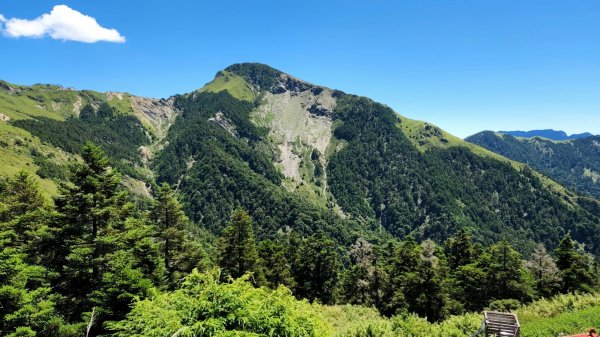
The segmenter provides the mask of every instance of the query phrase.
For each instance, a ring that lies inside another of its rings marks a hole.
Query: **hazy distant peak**
[[[568,135],[565,131],[559,130],[546,129],[542,130],[518,131],[520,130],[512,131],[498,131],[498,133],[506,134],[517,137],[530,138],[537,137],[541,137],[546,138],[551,140],[560,141],[585,138],[593,136],[594,135],[586,131],[585,133]]]

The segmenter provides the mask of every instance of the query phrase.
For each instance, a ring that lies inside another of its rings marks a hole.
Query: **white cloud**
[[[124,43],[126,39],[115,29],[108,29],[103,27],[98,24],[95,18],[83,14],[64,5],[58,5],[53,8],[51,12],[42,15],[32,20],[13,18],[7,20],[0,14],[0,22],[5,23],[2,31],[6,36],[13,37],[25,37],[38,38],[49,36],[54,39],[93,43],[101,41]]]

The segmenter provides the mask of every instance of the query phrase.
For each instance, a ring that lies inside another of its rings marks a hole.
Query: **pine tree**
[[[48,270],[39,263],[41,259],[37,251],[38,235],[42,236],[46,229],[45,204],[36,182],[26,172],[19,172],[15,177],[5,182],[0,190],[0,335],[22,335],[53,336],[65,322],[54,310],[59,297],[50,291]]]
[[[260,259],[260,265],[262,266],[264,275],[268,285],[272,288],[276,288],[280,285],[283,285],[292,290],[295,288],[295,282],[292,273],[290,264],[286,256],[286,251],[287,247],[280,243],[269,240],[264,240],[259,243],[258,248],[258,252]]]
[[[577,251],[576,242],[572,240],[570,234],[567,234],[561,241],[555,252],[556,258],[557,258],[556,265],[560,271],[561,279],[561,289],[563,292],[584,291],[591,291],[591,287],[593,283],[593,276],[589,265],[585,255]]]
[[[473,254],[472,239],[470,235],[466,232],[464,228],[460,228],[456,235],[448,239],[445,243],[446,248],[445,250],[448,261],[448,265],[453,270],[461,266],[465,266],[473,261]]]
[[[532,281],[531,277],[526,271],[520,254],[506,241],[502,241],[490,247],[483,255],[478,263],[479,267],[483,269],[486,273],[486,293],[489,300],[493,300],[514,299],[523,302],[531,301],[533,296]]]
[[[58,215],[56,220],[58,234],[52,239],[54,250],[48,254],[53,255],[52,268],[61,276],[54,280],[54,287],[67,299],[61,308],[69,321],[76,322],[82,319],[82,314],[96,309],[96,321],[91,334],[93,336],[103,332],[103,321],[122,319],[127,307],[136,296],[144,296],[152,285],[135,266],[137,262],[128,238],[135,236],[126,226],[127,218],[131,216],[133,204],[129,203],[127,193],[122,189],[120,176],[109,165],[109,161],[100,148],[90,143],[82,149],[82,162],[73,165],[71,183],[63,185],[60,196],[55,199]]]
[[[161,247],[161,255],[164,262],[164,269],[166,270],[167,282],[170,288],[174,288],[176,283],[195,268],[203,269],[206,257],[199,243],[194,241],[186,229],[189,222],[188,218],[184,214],[182,205],[177,199],[176,193],[169,184],[163,183],[158,189],[150,209],[149,217],[155,228],[155,235],[159,240]]]
[[[255,241],[252,220],[250,216],[243,209],[239,208],[233,212],[230,223],[224,229],[219,241],[218,245],[220,249],[219,264],[222,269],[223,277],[239,278],[248,272],[252,272],[255,282],[259,284],[265,283],[261,272],[261,268],[258,262],[258,254]]]
[[[293,269],[297,285],[296,288],[296,296],[308,299],[312,301],[319,300],[323,303],[328,304],[334,303],[335,299],[335,291],[338,284],[339,270],[340,267],[335,244],[324,232],[321,231],[296,243],[296,250],[295,259],[293,262]]]

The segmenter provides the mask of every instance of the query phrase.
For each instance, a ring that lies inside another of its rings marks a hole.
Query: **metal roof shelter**
[[[478,331],[471,335],[471,337],[477,336],[483,333],[485,337],[520,337],[520,325],[516,315],[510,313],[506,313],[489,311],[485,311],[482,326]]]

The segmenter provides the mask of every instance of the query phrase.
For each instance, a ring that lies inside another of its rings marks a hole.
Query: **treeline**
[[[292,324],[302,324],[291,336],[321,329],[317,321],[302,316],[312,317],[308,309],[288,295],[287,290],[268,291],[285,285],[297,297],[328,304],[351,303],[376,307],[384,316],[414,312],[434,322],[448,315],[490,307],[505,309],[538,297],[564,292],[592,290],[596,285],[596,263],[567,235],[552,256],[540,245],[526,264],[510,244],[504,242],[488,247],[473,242],[467,232],[461,231],[440,247],[429,240],[419,243],[410,237],[402,241],[393,240],[375,245],[360,238],[346,251],[320,230],[309,236],[292,230],[279,233],[274,239],[257,241],[254,235],[255,224],[245,210],[237,207],[217,240],[191,226],[173,189],[167,183],[158,187],[147,207],[135,205],[121,184],[120,177],[100,148],[88,143],[82,151],[82,161],[71,166],[69,183],[63,185],[52,206],[44,200],[34,180],[24,172],[0,184],[0,334],[10,336],[80,336],[89,328],[89,336],[112,335],[124,336],[133,331],[146,331],[147,324],[154,324],[157,332],[172,328],[166,323],[196,325],[196,337],[235,327],[236,331],[264,331],[265,326],[285,332]],[[263,306],[268,314],[247,327],[237,316],[255,320],[260,316],[247,311],[255,305]],[[227,283],[231,278],[248,277],[250,283]],[[203,312],[182,323],[180,316],[191,312]],[[221,273],[211,270],[215,266],[220,267]],[[276,298],[279,304],[269,303]]]

